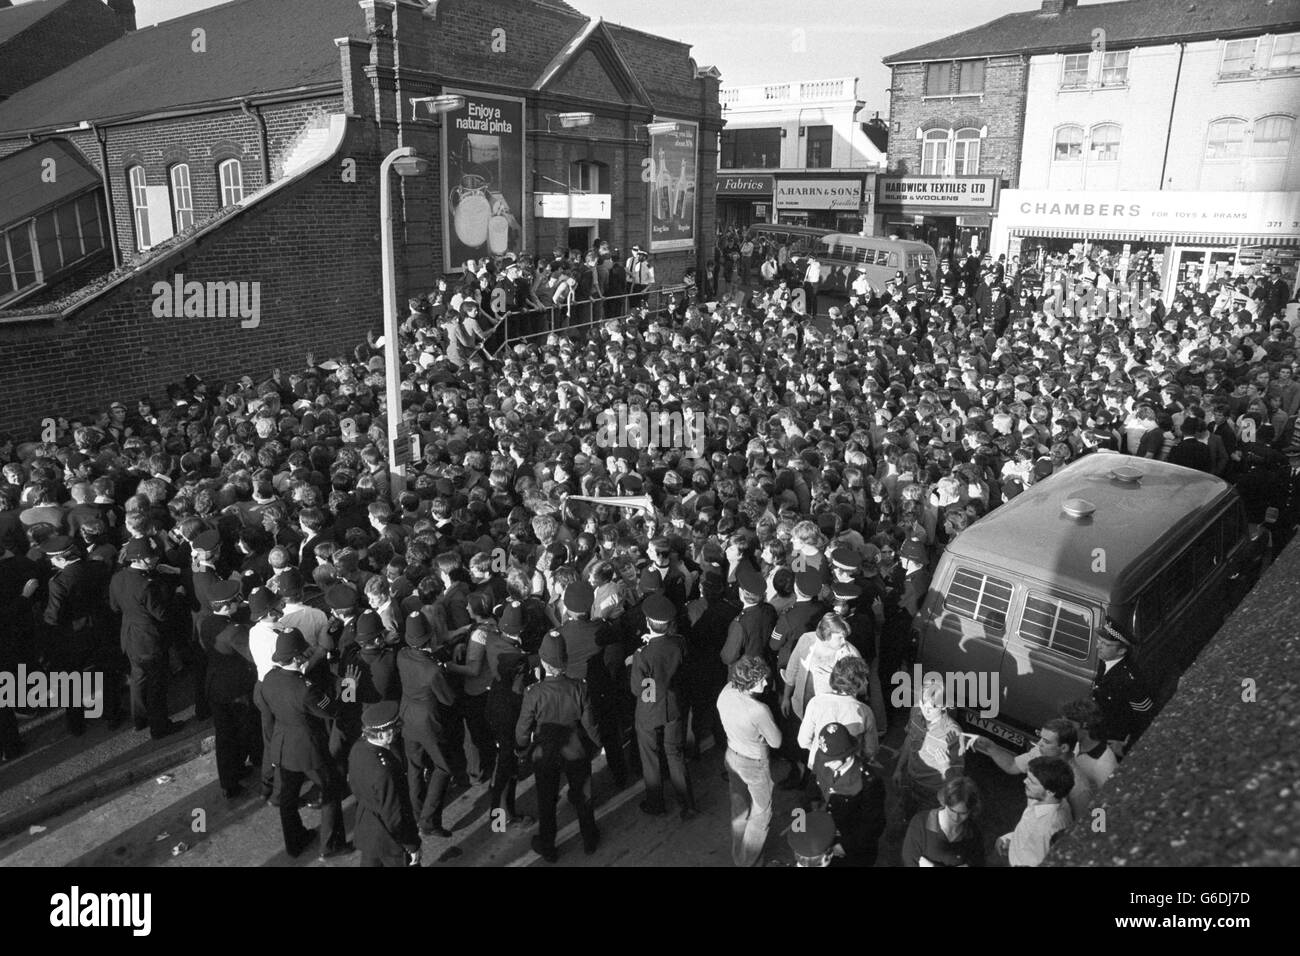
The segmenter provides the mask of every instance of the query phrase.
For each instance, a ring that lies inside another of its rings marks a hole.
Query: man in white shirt
[[[280,620],[280,627],[299,629],[311,648],[311,657],[304,672],[310,673],[325,660],[332,645],[328,632],[329,618],[325,612],[303,603],[304,583],[300,571],[296,568],[291,567],[278,574],[276,581],[284,600],[283,611]]]
[[[1014,831],[1000,836],[996,842],[997,851],[1007,859],[1010,866],[1037,866],[1044,860],[1050,849],[1054,835],[1068,828],[1073,821],[1067,800],[1073,781],[1073,775],[1068,765],[1060,758],[1036,757],[1028,764],[1025,788],[1028,803]]]
[[[1074,749],[1078,741],[1078,734],[1075,724],[1063,718],[1057,718],[1045,723],[1040,730],[1038,742],[1025,754],[1015,755],[995,744],[991,739],[981,736],[976,738],[972,745],[973,749],[988,756],[1008,774],[1026,774],[1033,759],[1040,757],[1054,757],[1063,760],[1070,768],[1073,775],[1073,783],[1067,798],[1073,819],[1081,819],[1085,816],[1092,799],[1092,787],[1086,775],[1081,772],[1075,761]]]
[[[1099,737],[1102,731],[1102,713],[1099,706],[1089,696],[1066,704],[1062,709],[1062,716],[1078,728],[1078,745],[1073,764],[1075,771],[1086,779],[1094,792],[1100,790],[1117,768],[1118,760],[1114,752],[1108,745],[1106,740]]]

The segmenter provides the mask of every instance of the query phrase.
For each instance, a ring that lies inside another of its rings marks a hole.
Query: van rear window
[[[999,631],[1004,630],[1012,593],[1012,584],[968,569],[957,568],[944,600],[944,607],[960,616],[981,624],[988,628]]]
[[[1019,634],[1026,642],[1056,651],[1064,655],[1085,661],[1088,656],[1092,633],[1091,622],[1087,614],[1080,609],[1066,605],[1059,601],[1030,593],[1027,599],[1020,623]]]

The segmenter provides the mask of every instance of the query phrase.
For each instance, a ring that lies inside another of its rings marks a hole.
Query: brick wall
[[[922,142],[915,137],[915,129],[943,128],[988,127],[988,134],[981,144],[979,175],[999,175],[1009,181],[1013,189],[1018,183],[1024,116],[1027,67],[1021,57],[995,57],[988,61],[985,72],[985,90],[982,96],[924,98],[925,64],[909,64],[894,66],[889,121],[898,123],[898,132],[891,132],[888,155],[890,172],[915,175],[921,172]]]
[[[151,264],[122,285],[74,311],[66,320],[0,324],[0,430],[29,431],[44,417],[104,408],[110,399],[148,393],[160,398],[166,385],[194,370],[210,382],[246,374],[263,377],[274,367],[299,368],[309,348],[321,357],[354,347],[381,324],[380,269],[376,219],[378,167],[373,129],[354,121],[344,145],[345,154],[357,158],[357,183],[344,183],[331,163],[263,202],[226,220],[220,228]],[[261,282],[261,323],[256,329],[242,329],[239,318],[167,319],[152,315],[154,282],[171,282],[177,272],[188,281]]]
[[[435,21],[425,20],[435,44],[433,69],[442,75],[499,86],[530,87],[546,66],[585,25],[586,18],[528,0],[440,0]],[[497,29],[505,30],[505,53],[493,53],[493,31]]]
[[[0,47],[0,100],[60,70],[122,36],[123,32],[115,14],[100,0],[71,0],[41,19]]]

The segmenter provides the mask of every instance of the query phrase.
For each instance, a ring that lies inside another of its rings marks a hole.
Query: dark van
[[[1134,657],[1160,708],[1172,695],[1182,674],[1258,576],[1266,549],[1263,535],[1250,536],[1241,500],[1232,485],[1205,473],[1155,460],[1098,452],[1084,457],[985,516],[953,540],[938,564],[926,599],[915,621],[920,665],[929,672],[998,674],[999,702],[995,719],[968,707],[959,714],[963,721],[1023,750],[1033,743],[1043,722],[1059,715],[1062,704],[1090,695],[1099,664],[1095,639],[1106,614],[1130,627],[1135,639]]]

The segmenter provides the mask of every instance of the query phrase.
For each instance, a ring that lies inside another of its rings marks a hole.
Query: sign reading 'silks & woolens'
[[[992,177],[947,178],[939,177],[880,177],[879,182],[879,204],[918,206],[943,208],[956,207],[993,208],[996,194],[996,179]]]

